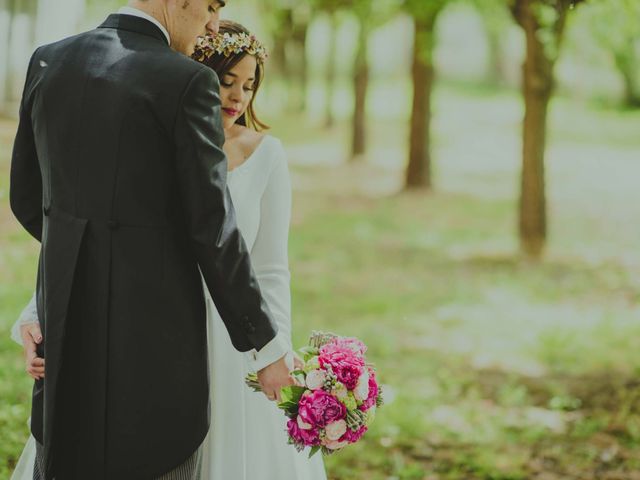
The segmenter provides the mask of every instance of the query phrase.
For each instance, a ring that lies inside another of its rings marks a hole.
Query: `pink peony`
[[[354,443],[358,442],[367,431],[369,427],[363,426],[356,430],[347,429],[346,433],[341,437],[339,441],[345,441],[349,443]]]
[[[334,421],[344,419],[346,415],[346,407],[340,401],[330,394],[322,390],[317,390],[307,394],[303,395],[299,403],[299,415],[306,424],[321,428]]]
[[[324,368],[330,367],[333,372],[342,383],[351,391],[355,388],[364,369],[364,359],[351,349],[334,343],[330,343],[320,348],[319,363]]]
[[[296,419],[290,419],[287,423],[287,429],[288,433],[295,443],[302,444],[306,446],[311,446],[320,445],[320,442],[318,430],[316,429],[305,430],[300,428]]]
[[[366,346],[363,342],[358,339],[354,337],[339,337],[334,339],[331,343],[337,346],[347,348],[351,350],[360,356],[364,356],[367,350]]]
[[[378,386],[377,382],[375,378],[375,372],[372,370],[370,370],[369,383],[369,394],[366,400],[360,405],[359,410],[365,411],[376,405],[376,402],[378,394]]]

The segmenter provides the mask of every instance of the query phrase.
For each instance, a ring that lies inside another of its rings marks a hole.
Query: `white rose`
[[[326,375],[324,371],[320,370],[311,370],[306,376],[306,380],[305,380],[307,388],[311,390],[316,390],[322,388],[326,379]]]
[[[297,419],[297,423],[300,429],[307,430],[311,429],[312,427],[312,425],[308,424],[307,423],[303,421],[301,416],[298,416]]]
[[[329,449],[332,450],[337,450],[341,449],[346,446],[349,443],[345,441],[339,442],[341,441],[328,441],[324,446]]]
[[[357,386],[354,390],[354,395],[356,399],[361,402],[367,399],[369,394],[369,375],[367,371],[360,376]]]
[[[319,358],[320,357],[316,356],[308,360],[305,365],[304,370],[307,372],[320,368]]]
[[[340,420],[329,423],[327,426],[326,424],[325,430],[326,438],[331,441],[336,441],[342,437],[346,433],[347,425],[345,420]]]
[[[343,400],[347,398],[348,394],[348,391],[345,385],[341,382],[337,381],[334,386],[331,393],[336,396],[339,400]]]

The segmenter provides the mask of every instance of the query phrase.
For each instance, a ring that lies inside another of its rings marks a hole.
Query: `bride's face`
[[[251,55],[245,55],[240,62],[224,75],[220,79],[220,87],[222,110],[223,127],[226,129],[231,127],[246,111],[253,96],[257,61],[255,57]]]

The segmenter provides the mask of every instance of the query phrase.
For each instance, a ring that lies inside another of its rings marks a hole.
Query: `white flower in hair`
[[[249,35],[245,33],[232,33],[226,32],[215,36],[207,35],[199,38],[194,53],[193,58],[200,61],[210,58],[214,53],[228,57],[235,54],[239,54],[243,52],[256,57],[259,63],[264,63],[268,56],[266,48],[258,41],[254,35]]]

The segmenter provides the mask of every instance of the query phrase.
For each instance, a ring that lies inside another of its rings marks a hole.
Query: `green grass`
[[[389,400],[362,443],[326,459],[331,480],[439,479],[486,480],[640,478],[640,286],[638,246],[640,197],[636,184],[639,177],[640,114],[599,109],[560,98],[552,106],[548,162],[551,232],[546,261],[536,265],[519,258],[514,235],[521,105],[516,94],[440,86],[436,95],[435,144],[436,192],[398,194],[405,154],[406,125],[399,118],[383,119],[374,112],[368,164],[342,165],[347,124],[326,133],[300,118],[275,118],[274,133],[284,139],[290,153],[295,191],[290,251],[293,286],[295,344],[303,344],[312,328],[358,336],[368,344]],[[1,123],[0,184],[2,238],[0,242],[0,430],[0,478],[7,478],[27,436],[29,386],[17,349],[8,339],[8,329],[28,299],[33,283],[37,248],[11,219],[7,206],[8,149],[14,124]]]

